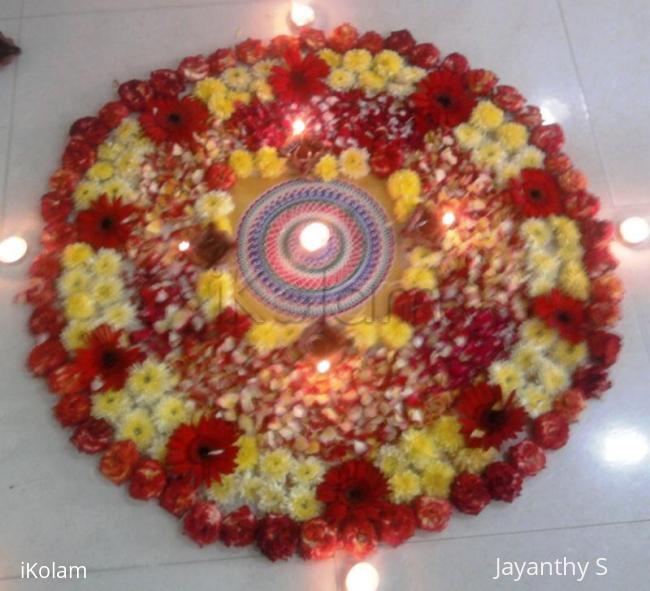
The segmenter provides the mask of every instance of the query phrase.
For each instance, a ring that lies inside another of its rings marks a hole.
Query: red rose
[[[393,313],[414,326],[420,326],[428,323],[433,318],[433,302],[425,291],[416,289],[403,292],[395,299],[393,306]]]
[[[565,198],[564,204],[566,213],[571,217],[579,220],[594,217],[598,212],[600,208],[600,203],[597,197],[584,191],[578,191],[578,192],[568,195]]]
[[[621,346],[621,339],[618,335],[599,330],[589,334],[587,341],[591,358],[597,364],[602,367],[609,367],[614,364],[619,354]]]
[[[205,180],[209,188],[215,190],[229,190],[236,182],[236,176],[234,170],[228,165],[224,163],[217,163],[210,166],[207,170]]]
[[[536,418],[533,423],[533,440],[544,449],[558,449],[564,446],[568,440],[569,434],[569,427],[565,418],[557,412],[550,411]]]
[[[316,518],[302,523],[299,551],[302,558],[310,560],[318,560],[330,558],[334,555],[337,547],[337,532],[335,527],[322,518]]]
[[[54,191],[50,191],[41,197],[41,215],[46,223],[53,222],[61,222],[66,220],[72,211],[72,201],[69,196]]]
[[[257,526],[257,519],[249,507],[245,505],[225,516],[222,522],[220,536],[222,542],[229,547],[244,547],[254,542]]]
[[[381,34],[377,32],[373,31],[368,31],[359,38],[357,42],[356,47],[360,49],[364,49],[374,54],[375,54],[382,50],[384,46],[384,40]]]
[[[584,191],[587,186],[587,178],[582,172],[574,168],[573,168],[562,173],[558,177],[558,182],[563,191],[568,193],[580,191]]]
[[[186,513],[183,521],[184,531],[190,538],[200,546],[211,544],[218,540],[221,526],[221,514],[216,504],[208,501],[202,501],[193,505],[190,510]]]
[[[364,558],[375,551],[378,542],[376,529],[369,521],[361,519],[351,519],[346,522],[340,530],[339,535],[339,541],[341,546],[346,552],[359,559]]]
[[[550,153],[559,152],[564,144],[564,135],[561,127],[557,124],[552,124],[550,125],[542,125],[533,129],[530,136],[530,143],[536,146],[545,152]]]
[[[159,499],[160,506],[175,516],[179,518],[191,508],[198,500],[197,488],[187,479],[169,479]]]
[[[287,51],[298,51],[300,48],[300,40],[296,37],[288,35],[278,35],[271,39],[269,44],[268,51],[269,56],[279,59],[283,58]]]
[[[66,324],[66,320],[61,310],[54,308],[51,305],[47,304],[35,308],[30,317],[29,324],[30,332],[35,335],[47,334],[49,336],[58,336]]]
[[[466,73],[469,69],[469,63],[466,57],[459,53],[455,52],[446,56],[442,62],[441,67],[444,69],[449,70],[458,74],[462,74]]]
[[[592,284],[592,301],[598,303],[620,302],[624,294],[624,290],[622,282],[616,275],[610,273],[594,280]]]
[[[59,275],[60,271],[59,253],[47,253],[41,252],[30,265],[29,272],[30,276],[35,277],[40,277],[48,279],[54,279]]]
[[[121,440],[113,443],[105,452],[100,461],[99,466],[100,472],[109,480],[115,484],[119,485],[127,481],[131,475],[138,460],[140,455],[136,446],[132,440]]]
[[[261,60],[265,54],[265,49],[261,40],[249,38],[235,46],[235,54],[238,60],[246,64],[251,65]]]
[[[322,49],[326,46],[326,37],[323,31],[308,27],[306,27],[301,29],[299,35],[301,48],[309,51],[316,52]]]
[[[48,375],[48,386],[51,391],[59,395],[66,395],[81,392],[90,386],[93,376],[86,376],[74,362],[70,362],[55,369]]]
[[[159,69],[152,72],[150,78],[150,84],[158,98],[176,98],[180,92],[184,90],[184,83],[180,75],[175,70],[169,69]]]
[[[80,175],[77,171],[67,168],[61,168],[54,172],[49,179],[48,185],[50,190],[62,193],[62,194],[69,195],[76,187],[80,179]]]
[[[438,61],[440,56],[440,52],[436,46],[431,43],[422,43],[416,45],[411,53],[410,58],[411,63],[415,66],[427,69],[433,68]]]
[[[129,115],[129,110],[127,106],[120,101],[113,101],[105,104],[99,112],[98,116],[103,123],[110,129],[114,129],[121,123],[123,119]]]
[[[103,419],[90,418],[77,427],[70,439],[77,449],[81,452],[89,454],[94,454],[107,449],[110,444],[113,434],[113,429],[109,423]]]
[[[355,27],[348,23],[344,23],[332,30],[327,40],[329,47],[334,50],[340,53],[343,53],[355,47],[358,37],[358,32]]]
[[[51,281],[40,277],[31,277],[25,290],[20,294],[21,302],[27,303],[36,306],[51,304],[51,306],[58,296],[57,292]]]
[[[98,117],[83,117],[73,123],[69,131],[69,135],[73,137],[77,136],[91,146],[95,147],[102,143],[106,138],[110,130]]]
[[[55,416],[63,427],[67,427],[80,424],[90,416],[91,404],[90,397],[86,394],[77,393],[63,396],[54,407],[53,411]]]
[[[184,82],[196,82],[205,78],[208,76],[210,69],[210,65],[207,58],[201,55],[185,57],[179,64],[177,71]]]
[[[375,149],[369,159],[369,163],[374,173],[381,178],[387,177],[398,169],[402,167],[404,160],[404,150],[398,143],[394,142],[385,144]]]
[[[413,510],[407,505],[388,505],[382,512],[378,523],[379,535],[381,541],[395,547],[403,543],[414,535],[416,528],[416,519]]]
[[[121,84],[118,89],[118,93],[123,103],[132,111],[142,111],[146,110],[154,95],[154,91],[151,85],[147,81],[137,80],[134,79]]]
[[[582,241],[585,248],[605,248],[609,246],[610,242],[614,239],[616,231],[613,223],[607,220],[600,220],[591,218],[581,219],[580,227],[582,235]]]
[[[521,124],[529,128],[537,127],[543,123],[543,118],[540,110],[538,107],[531,105],[526,105],[523,109],[516,113],[514,118],[516,122]]]
[[[159,497],[164,489],[166,481],[166,473],[164,468],[158,461],[151,459],[143,459],[136,465],[132,475],[129,487],[129,494],[134,498],[140,500],[147,500]]]
[[[482,96],[488,95],[496,85],[498,81],[497,75],[493,71],[482,69],[471,69],[465,75],[465,80],[468,87],[471,91],[477,95]]]
[[[520,495],[523,481],[521,474],[510,464],[499,460],[488,465],[483,474],[484,481],[493,499],[509,502],[512,502],[516,497]]]
[[[509,449],[508,455],[508,459],[513,466],[524,476],[533,476],[542,470],[546,464],[546,457],[544,452],[537,444],[530,440],[524,440]]]
[[[569,423],[577,421],[581,413],[586,407],[586,400],[581,389],[577,388],[571,388],[563,393],[554,400],[553,405],[553,410],[563,416]]]
[[[516,88],[506,85],[496,86],[493,92],[492,97],[493,102],[502,109],[511,113],[518,113],[525,105],[525,99]]]
[[[416,45],[416,41],[408,30],[404,29],[398,31],[394,31],[389,34],[384,43],[385,48],[396,52],[403,56],[407,56],[412,52]]]
[[[70,138],[62,157],[62,163],[65,168],[79,173],[83,173],[94,164],[96,156],[94,148],[79,136],[74,136]]]
[[[283,560],[287,559],[295,553],[297,548],[300,534],[300,529],[297,523],[287,516],[278,514],[267,514],[259,523],[256,536],[258,546],[263,554],[272,561]]]
[[[426,531],[437,532],[443,531],[446,527],[451,517],[452,509],[452,505],[447,500],[423,496],[420,496],[414,501],[413,506],[418,527]]]
[[[478,514],[489,504],[491,497],[489,492],[483,480],[478,475],[466,472],[463,472],[457,476],[452,486],[450,500],[461,512],[474,515]]]
[[[209,73],[212,75],[218,75],[228,68],[235,66],[237,61],[233,50],[229,48],[221,49],[216,51],[207,58],[209,69]]]
[[[618,266],[619,262],[606,246],[605,248],[596,248],[588,250],[583,257],[583,261],[589,275],[591,276],[604,274],[614,269]]]
[[[592,325],[604,327],[612,327],[621,319],[621,312],[619,303],[615,301],[605,301],[603,302],[595,302],[589,305],[587,309],[587,315],[589,320]]]
[[[607,370],[598,366],[593,365],[579,368],[574,374],[572,383],[573,387],[581,389],[584,394],[587,398],[601,398],[605,391],[609,389],[612,385],[608,375]]]
[[[27,364],[31,372],[36,376],[41,377],[60,367],[66,362],[68,354],[64,347],[57,338],[51,338],[33,347],[29,355]]]

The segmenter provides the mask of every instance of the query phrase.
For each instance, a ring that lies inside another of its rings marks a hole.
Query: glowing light
[[[376,591],[379,584],[379,574],[374,566],[366,562],[360,562],[351,568],[346,577],[346,585],[347,591]]]
[[[324,247],[330,239],[330,231],[327,225],[320,222],[312,222],[305,227],[300,233],[299,240],[302,247],[309,252],[314,252]]]
[[[27,243],[23,238],[16,236],[11,236],[0,242],[0,262],[8,264],[14,263],[23,258],[27,251]]]
[[[454,213],[450,211],[444,213],[441,219],[442,223],[446,226],[450,226],[456,221],[456,217]]]
[[[315,12],[313,8],[307,4],[301,2],[293,1],[291,7],[291,20],[296,27],[304,27],[313,23],[315,19]]]
[[[331,362],[327,359],[322,359],[324,360],[320,360],[316,365],[316,368],[319,373],[325,373],[329,371],[331,367]]]
[[[298,118],[299,119],[295,119],[292,123],[292,127],[293,135],[296,136],[300,135],[305,131],[306,127],[306,123],[302,119]]]
[[[620,224],[619,230],[623,240],[629,244],[638,244],[646,240],[650,234],[650,227],[647,221],[643,218],[634,216],[626,219]]]
[[[178,243],[178,250],[182,252],[184,252],[188,250],[190,246],[190,245],[189,241],[185,240],[182,241]]]
[[[640,462],[648,455],[649,447],[647,438],[639,431],[632,429],[627,429],[623,430],[615,430],[606,435],[604,441],[604,445],[603,456],[606,462],[618,465],[623,465],[636,464]]]

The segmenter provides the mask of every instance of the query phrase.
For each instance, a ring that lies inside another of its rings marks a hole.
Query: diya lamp
[[[336,363],[341,360],[344,350],[348,343],[348,339],[343,332],[330,321],[327,318],[323,317],[306,327],[298,339],[297,348],[304,353],[306,361],[314,365],[319,373],[326,373]]]
[[[186,254],[197,265],[204,268],[209,268],[214,266],[221,262],[231,251],[235,247],[235,242],[224,232],[217,230],[211,225],[207,227],[195,226],[185,230],[178,234],[178,241],[176,246],[179,252]]]

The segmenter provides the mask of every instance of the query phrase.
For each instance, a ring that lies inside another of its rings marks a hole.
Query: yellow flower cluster
[[[303,325],[296,323],[283,323],[270,320],[253,325],[247,334],[248,341],[261,353],[268,353],[272,350],[289,346],[297,340],[303,329]]]
[[[98,147],[97,155],[98,159],[87,171],[73,193],[74,206],[79,210],[87,209],[100,195],[105,194],[112,198],[120,197],[125,201],[131,201],[135,200],[141,173],[141,166],[147,154],[151,152],[153,148],[152,144],[142,133],[137,121],[130,119],[125,119],[116,129],[107,140]]]
[[[235,292],[234,280],[232,274],[227,271],[221,270],[210,269],[199,274],[196,286],[196,293],[201,305],[201,309],[204,315],[208,320],[212,320],[222,311],[233,303]]]
[[[555,288],[559,288],[571,297],[585,302],[590,296],[590,280],[582,262],[583,252],[580,231],[575,221],[565,216],[551,216],[547,218],[537,218],[529,219],[520,226],[520,233],[526,244],[526,264],[529,275],[528,282],[528,293],[533,297],[545,294]]]
[[[504,111],[488,100],[478,102],[472,113],[469,122],[458,125],[454,130],[455,137],[460,147],[471,152],[473,161],[478,165],[493,171],[500,182],[506,182],[510,179],[517,177],[523,168],[539,168],[543,166],[544,154],[540,150],[528,143],[529,136],[527,128],[522,124],[507,120]]]
[[[409,344],[413,335],[413,329],[411,325],[405,322],[395,315],[389,315],[383,319],[374,321],[361,318],[351,322],[347,328],[347,334],[353,341],[356,347],[362,351],[374,346],[381,344],[391,349],[399,349]]]
[[[195,209],[201,219],[208,224],[213,223],[218,229],[230,228],[230,221],[228,216],[234,209],[234,205],[232,197],[227,191],[209,191],[201,196],[195,203]]]
[[[394,214],[398,222],[402,223],[406,221],[415,208],[421,201],[421,181],[419,176],[415,171],[408,169],[401,169],[391,174],[388,179],[387,184],[388,193],[395,202],[394,209]]]
[[[411,250],[408,255],[409,266],[405,270],[401,279],[401,285],[405,290],[418,289],[429,291],[435,291],[438,285],[436,272],[435,270],[442,259],[442,252],[433,252],[418,246]]]

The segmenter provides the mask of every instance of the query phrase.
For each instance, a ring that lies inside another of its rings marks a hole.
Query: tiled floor
[[[511,506],[492,506],[477,518],[457,518],[439,538],[420,536],[399,551],[381,551],[374,559],[382,575],[380,590],[487,589],[647,589],[647,552],[650,542],[650,402],[647,383],[650,363],[649,250],[617,249],[629,295],[620,329],[625,338],[624,353],[614,372],[615,386],[606,399],[590,406],[567,448],[551,456],[549,469],[529,483],[524,496]],[[297,561],[272,566],[254,553],[194,548],[178,533],[177,526],[154,506],[142,506],[96,475],[94,461],[76,454],[50,416],[46,390],[21,369],[31,341],[24,330],[27,311],[10,303],[25,271],[25,264],[0,269],[0,374],[3,380],[0,418],[0,591],[38,588],[111,590],[250,589],[333,591],[341,588],[346,559],[306,565]],[[650,47],[645,40],[650,22],[650,4],[644,0],[456,0],[354,0],[316,1],[322,27],[346,20],[381,31],[409,27],[419,39],[435,41],[443,51],[462,51],[478,66],[491,67],[566,128],[569,153],[590,178],[608,213],[615,218],[634,212],[650,216],[650,126],[648,118]],[[146,75],[151,69],[173,64],[179,57],[230,44],[246,36],[268,36],[285,31],[288,0],[0,0],[0,29],[20,43],[25,52],[13,66],[0,70],[0,181],[3,234],[18,232],[33,240],[38,235],[37,204],[72,119],[96,111],[111,92],[113,81]],[[494,581],[497,560],[552,560],[565,557],[593,564],[583,583],[558,576]],[[20,563],[25,560],[87,565],[90,580],[80,585],[20,581]],[[597,577],[594,560],[607,557],[608,575]]]

